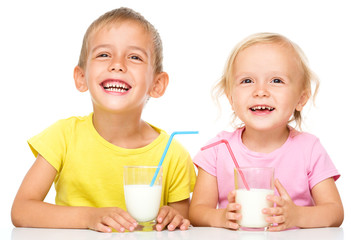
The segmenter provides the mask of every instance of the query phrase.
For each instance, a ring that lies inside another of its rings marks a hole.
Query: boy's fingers
[[[128,222],[136,227],[138,224],[136,220],[127,212],[123,210],[124,211],[120,212],[120,216],[122,216],[122,218],[123,218]]]
[[[102,223],[102,224],[107,226],[113,228],[119,232],[124,232],[125,230],[125,229],[118,221],[113,219],[112,217],[107,216],[103,218]]]
[[[180,215],[176,215],[172,220],[167,227],[168,230],[172,231],[176,229],[176,227],[180,225],[183,220],[183,217]]]
[[[99,232],[103,232],[108,233],[112,232],[112,229],[109,227],[101,223],[97,223],[93,229],[94,230]]]
[[[120,231],[122,231],[122,228],[126,229],[130,231],[134,231],[135,227],[136,229],[137,223],[136,225],[132,223],[125,218],[120,215],[116,215],[114,218],[115,221],[121,225]],[[119,230],[116,228],[115,228],[115,229]]]
[[[187,219],[183,219],[182,223],[180,227],[180,230],[187,230],[188,229],[190,225],[190,221]]]
[[[158,215],[156,219],[159,224],[161,224],[164,219],[165,219],[169,212],[169,209],[165,207],[161,207],[159,211]]]

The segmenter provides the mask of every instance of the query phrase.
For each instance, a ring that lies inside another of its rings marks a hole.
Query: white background
[[[38,133],[59,119],[77,115],[88,115],[91,111],[91,103],[89,93],[79,93],[75,88],[72,76],[73,70],[78,60],[82,39],[86,29],[92,21],[105,12],[121,6],[130,7],[144,15],[160,32],[164,46],[164,69],[170,74],[170,83],[164,97],[157,99],[151,99],[144,110],[143,119],[164,129],[169,133],[179,130],[199,130],[201,134],[188,136],[179,135],[175,137],[194,155],[205,142],[221,130],[231,130],[229,125],[231,112],[227,102],[222,102],[223,113],[217,120],[218,112],[210,97],[211,88],[220,76],[229,53],[236,43],[246,36],[256,32],[267,31],[281,33],[300,45],[308,57],[312,68],[320,76],[321,86],[315,106],[307,106],[304,110],[306,116],[304,130],[318,136],[330,155],[341,174],[337,183],[345,208],[345,220],[342,226],[345,230],[351,230],[357,209],[351,194],[356,191],[356,134],[356,94],[357,82],[356,75],[357,37],[356,30],[357,16],[353,1],[273,1],[238,1],[163,1],[56,1],[22,1],[0,2],[0,85],[0,109],[1,113],[0,138],[1,157],[0,178],[0,227],[12,228],[10,211],[13,199],[24,176],[34,160],[26,141],[30,137]],[[53,202],[54,196],[52,189],[46,200]]]

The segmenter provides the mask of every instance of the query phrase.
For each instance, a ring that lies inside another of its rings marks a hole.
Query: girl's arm
[[[337,227],[342,224],[344,216],[344,212],[340,196],[334,181],[333,178],[329,178],[315,185],[311,191],[315,206],[307,207],[303,207],[295,205],[286,191],[279,181],[276,180],[275,184],[280,196],[269,196],[270,200],[276,203],[277,207],[264,212],[270,215],[277,215],[268,218],[269,223],[278,223],[277,226],[270,227],[270,231],[278,231],[293,227],[307,228],[328,227]]]
[[[25,177],[21,185],[13,203],[11,214],[13,224],[17,227],[32,227],[55,228],[88,228],[99,231],[110,232],[112,227],[121,232],[125,231],[125,229],[132,230],[136,227],[136,221],[126,212],[119,208],[70,207],[51,204],[43,202],[43,201],[49,190],[57,173],[55,168],[51,165],[40,155],[39,155]]]
[[[234,204],[234,192],[230,193],[228,197],[229,203],[226,209],[216,209],[218,197],[218,190],[217,179],[202,169],[198,167],[198,174],[189,210],[189,216],[191,223],[195,226],[204,226],[221,227],[233,229],[238,229],[237,221],[240,217],[240,214],[235,212],[239,209],[239,204]]]

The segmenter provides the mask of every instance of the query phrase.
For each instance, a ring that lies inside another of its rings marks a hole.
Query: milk
[[[240,189],[236,190],[236,203],[240,204],[241,208],[240,213],[241,211],[242,217],[240,221],[239,220],[239,225],[243,227],[254,228],[263,228],[269,225],[265,220],[266,215],[262,213],[262,208],[268,208],[273,207],[273,203],[265,199],[267,195],[273,195],[274,191],[270,189],[253,189],[248,190],[244,189]]]
[[[124,185],[125,202],[126,204],[127,210],[134,219],[139,222],[145,222],[153,220],[156,218],[160,205],[161,195],[161,191],[162,187],[155,185],[151,187],[148,185]]]

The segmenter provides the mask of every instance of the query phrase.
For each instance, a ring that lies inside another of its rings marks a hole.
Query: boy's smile
[[[153,64],[154,64],[153,43],[151,34],[143,27],[138,23],[134,21],[126,20],[99,29],[95,31],[90,35],[88,43],[88,57],[84,74],[85,84],[91,95],[94,109],[104,109],[111,112],[123,112],[133,111],[137,113],[141,112],[149,97],[154,84],[155,75]]]
[[[117,95],[122,95],[127,93],[132,87],[124,81],[123,80],[115,79],[106,79],[108,80],[104,80],[100,85],[103,87],[104,91],[110,94]]]

